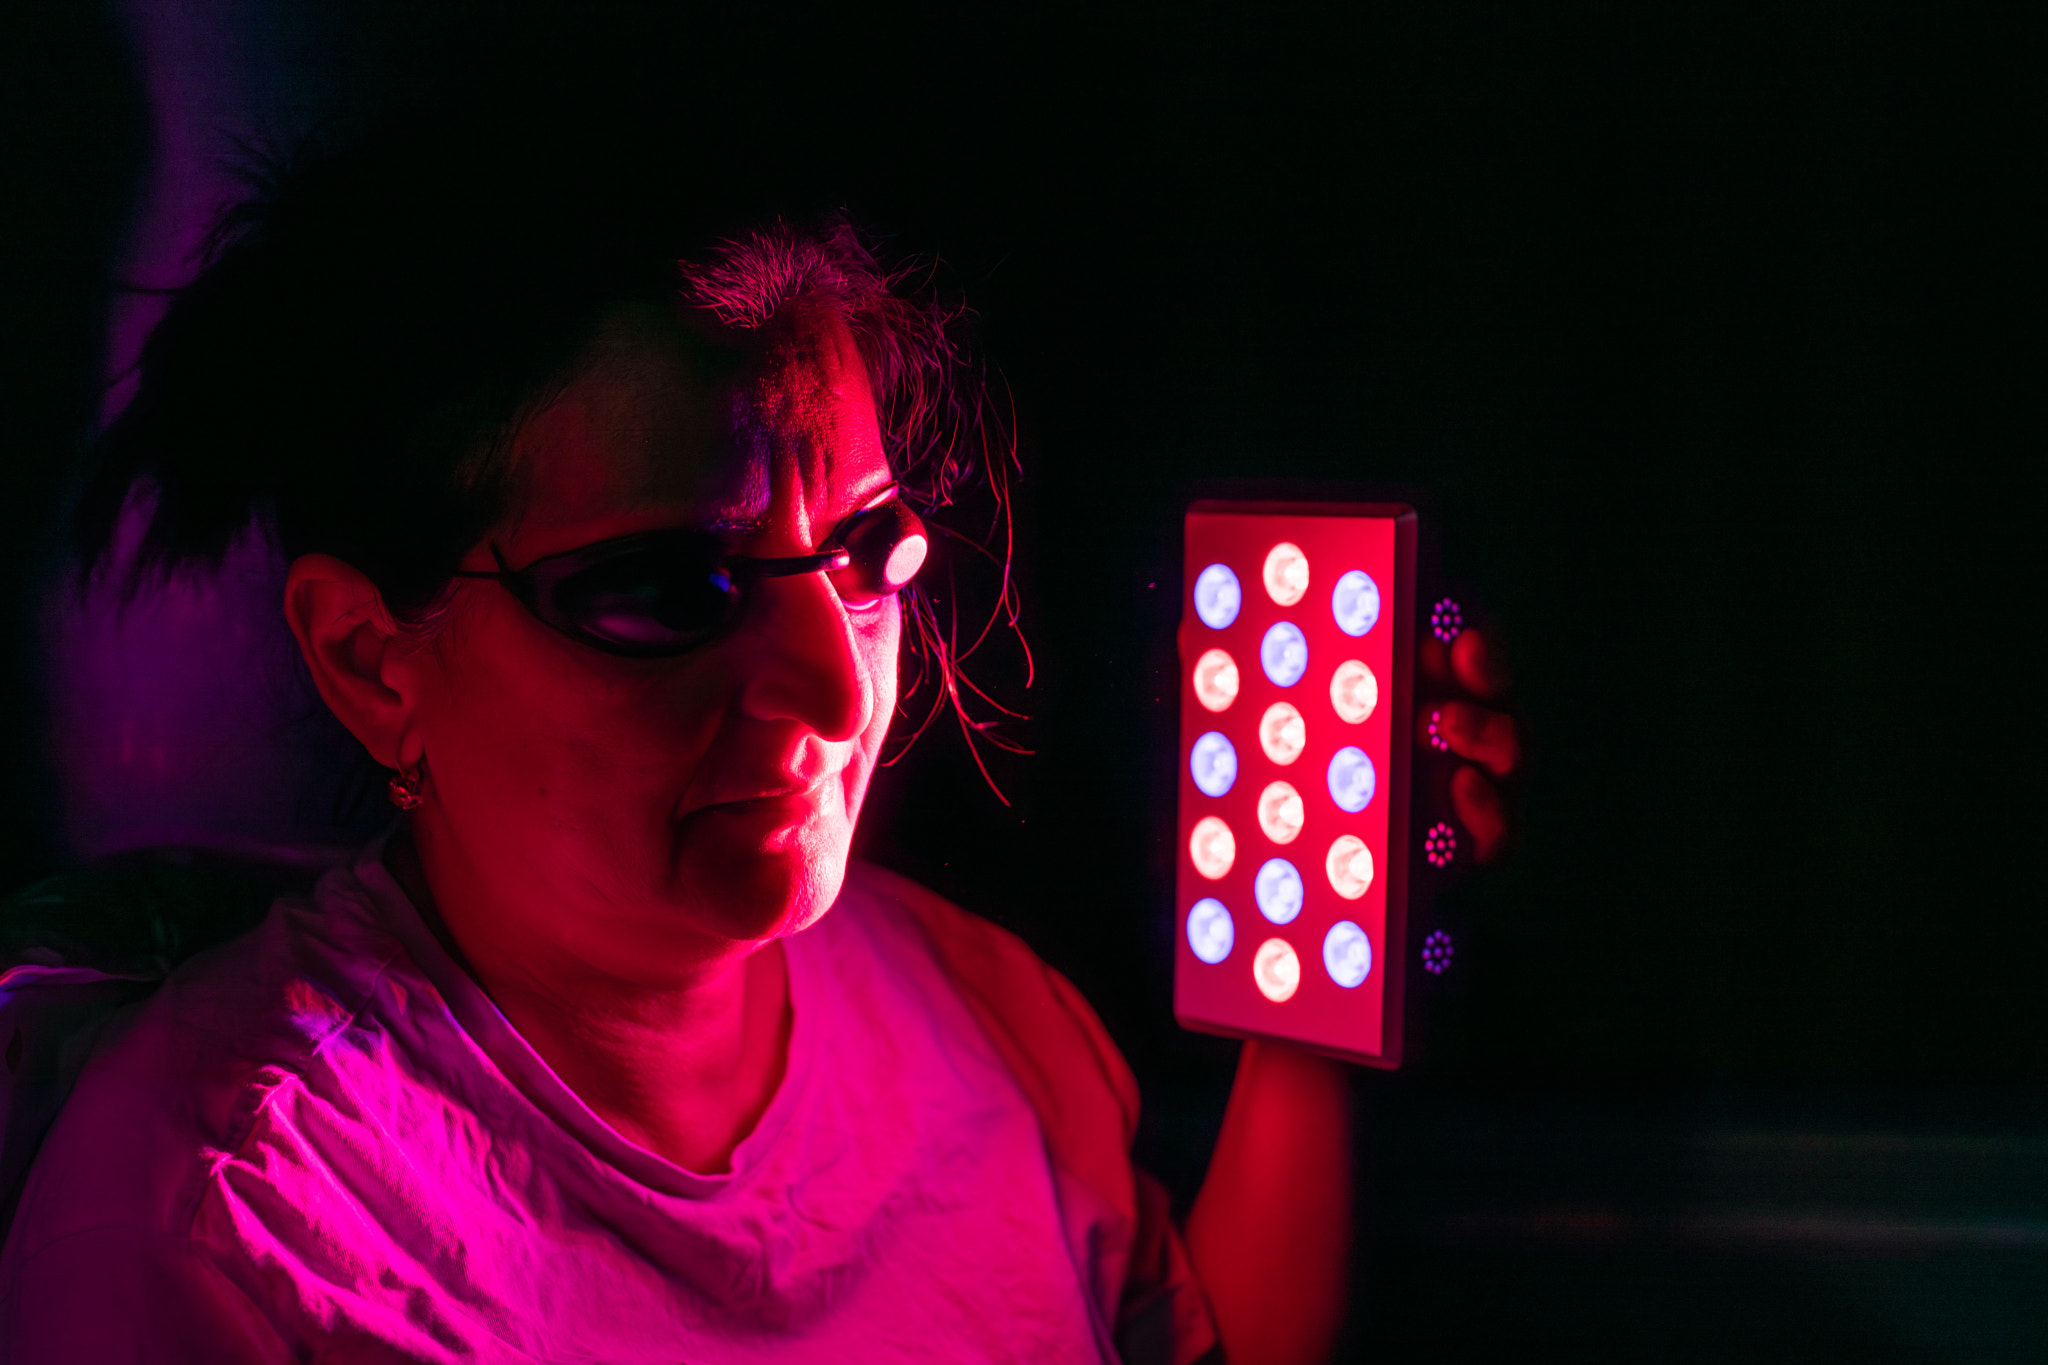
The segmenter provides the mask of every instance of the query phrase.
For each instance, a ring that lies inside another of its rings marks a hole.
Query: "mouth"
[[[839,774],[834,772],[809,783],[790,783],[723,796],[684,812],[686,820],[709,812],[739,818],[753,817],[772,819],[779,816],[792,820],[803,818],[821,807],[826,795],[837,787]]]
[[[692,847],[719,860],[789,856],[812,857],[839,824],[837,803],[830,795],[838,784],[830,778],[804,786],[779,787],[708,803],[686,813],[674,828],[679,848]]]

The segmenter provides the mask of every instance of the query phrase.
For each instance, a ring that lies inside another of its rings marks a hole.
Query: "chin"
[[[796,933],[816,922],[831,908],[843,884],[847,855],[846,841],[799,839],[782,848],[748,850],[737,855],[688,860],[696,865],[679,868],[681,887],[696,906],[700,925],[708,931],[736,941],[759,941]]]

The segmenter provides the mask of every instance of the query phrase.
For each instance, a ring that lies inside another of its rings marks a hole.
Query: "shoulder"
[[[296,1358],[258,1306],[193,1242],[134,1229],[102,1229],[70,1236],[42,1248],[15,1271],[0,1302],[0,1359],[27,1361],[149,1361],[167,1365],[262,1365]]]
[[[1038,957],[1021,938],[899,874],[858,860],[849,866],[847,892],[914,930],[985,1033],[1038,1114],[1054,1158],[1121,1208],[1133,1199],[1128,1151],[1138,1123],[1139,1099],[1135,1077],[1095,1012],[1068,979]]]
[[[214,1172],[241,1144],[274,1094],[298,1084],[329,1044],[353,1025],[400,946],[329,884],[314,897],[281,898],[256,928],[183,962],[151,996],[116,1017],[51,1127],[28,1177],[0,1265],[0,1292],[5,1292],[26,1257],[60,1240],[117,1228],[174,1238],[185,1235]]]

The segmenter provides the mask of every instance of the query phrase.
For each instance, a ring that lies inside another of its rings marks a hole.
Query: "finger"
[[[1418,642],[1416,655],[1418,671],[1427,680],[1441,684],[1448,684],[1454,680],[1450,662],[1450,647],[1447,643],[1432,636],[1426,635]]]
[[[1471,836],[1475,859],[1482,863],[1489,861],[1501,849],[1507,830],[1507,819],[1504,804],[1498,791],[1478,768],[1470,765],[1459,768],[1453,775],[1451,785],[1452,805],[1458,820]]]
[[[1481,698],[1495,698],[1506,692],[1511,682],[1504,655],[1490,633],[1477,628],[1461,631],[1448,648],[1451,673],[1466,690]]]
[[[1420,740],[1430,747],[1451,752],[1480,764],[1499,778],[1510,775],[1520,763],[1519,732],[1512,717],[1469,702],[1449,701],[1433,705],[1420,716]]]

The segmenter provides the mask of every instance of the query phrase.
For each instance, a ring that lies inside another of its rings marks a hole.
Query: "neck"
[[[756,1125],[785,1070],[791,1019],[785,960],[779,939],[760,944],[708,940],[701,959],[653,984],[601,970],[544,942],[505,940],[488,929],[508,921],[481,898],[465,894],[469,881],[415,844],[409,831],[393,838],[385,862],[437,937],[566,1086],[621,1135],[689,1170],[713,1175],[729,1170],[732,1151]]]

